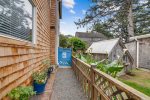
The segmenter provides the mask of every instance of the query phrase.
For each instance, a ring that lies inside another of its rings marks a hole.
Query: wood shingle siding
[[[7,37],[1,37],[0,35],[0,100],[4,97],[6,96],[6,94],[14,88],[20,85],[27,85],[31,84],[31,77],[32,73],[38,70],[43,68],[42,61],[46,59],[50,59],[50,57],[55,58],[55,37],[54,37],[56,33],[55,29],[51,30],[50,31],[50,26],[53,25],[55,26],[56,24],[56,1],[54,0],[52,0],[51,8],[50,10],[50,6],[47,0],[33,0],[34,5],[35,3],[36,9],[36,44],[34,44],[30,42],[12,39]],[[52,61],[50,61],[54,63],[56,62],[52,59],[51,58]],[[53,14],[53,16],[50,15]]]

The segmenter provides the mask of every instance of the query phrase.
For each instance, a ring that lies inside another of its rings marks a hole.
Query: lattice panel
[[[150,98],[147,96],[128,86],[114,78],[107,74],[103,72],[102,72],[95,68],[93,68],[89,65],[78,59],[73,57],[73,64],[72,62],[73,69],[77,78],[80,82],[83,88],[83,89],[89,100],[150,100]]]

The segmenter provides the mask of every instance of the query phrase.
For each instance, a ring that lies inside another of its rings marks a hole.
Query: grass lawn
[[[132,71],[132,74],[134,75],[124,75],[119,77],[119,80],[130,86],[143,93],[149,96],[150,96],[150,71],[145,71],[140,69],[138,70],[136,69]]]

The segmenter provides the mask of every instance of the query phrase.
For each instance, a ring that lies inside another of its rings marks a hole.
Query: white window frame
[[[28,0],[31,4],[33,8],[32,11],[33,18],[32,27],[32,43],[35,44],[36,44],[36,39],[37,41],[36,37],[37,39],[37,33],[36,35],[37,31],[37,10],[35,5],[32,0]]]
[[[37,20],[36,15],[37,15],[36,11],[36,7],[32,0],[27,0],[31,3],[32,7],[32,12],[33,16],[32,14],[33,19],[32,26],[32,41],[30,41],[23,39],[13,36],[2,33],[1,32],[0,37],[3,37],[11,39],[20,41],[24,42],[33,43],[31,44],[36,44],[36,22]]]

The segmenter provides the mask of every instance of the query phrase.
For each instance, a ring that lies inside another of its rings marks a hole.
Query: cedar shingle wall
[[[51,61],[51,64],[55,64],[56,63],[55,58],[56,53],[55,48],[55,43],[56,45],[55,41],[56,43],[56,26],[57,28],[56,23],[57,18],[56,15],[56,0],[51,0],[51,3],[54,5],[51,5],[51,19],[54,19],[52,20],[51,21],[51,25],[50,26],[51,30],[49,31],[51,31],[50,40],[51,45],[50,46],[51,50],[50,48],[51,53],[50,57]]]
[[[0,99],[2,99],[2,97],[6,96],[7,93],[19,85],[27,85],[31,83],[31,74],[35,71],[36,71],[44,67],[41,62],[45,59],[50,59],[50,55],[55,53],[54,49],[55,47],[54,43],[55,38],[53,38],[54,33],[55,35],[55,29],[54,31],[50,31],[50,26],[56,16],[53,16],[54,18],[50,18],[50,9],[47,0],[34,0],[37,10],[37,30],[36,34],[37,36],[36,43],[34,46],[32,43],[28,43],[28,42],[11,39],[3,37],[0,37]],[[55,5],[53,1],[51,5]],[[54,47],[50,52],[50,48]],[[52,13],[54,13],[55,10],[54,9]],[[51,56],[54,58],[54,55]],[[51,6],[54,7],[56,6]]]

